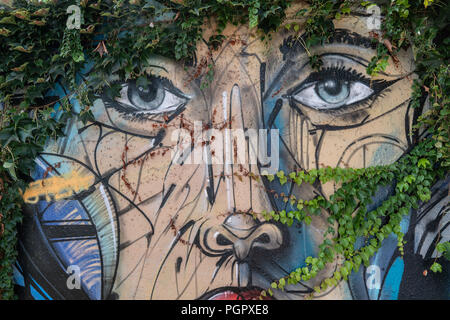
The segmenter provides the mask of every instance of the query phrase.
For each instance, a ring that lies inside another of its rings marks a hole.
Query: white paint
[[[66,271],[70,276],[68,278],[66,282],[67,287],[69,290],[78,289],[78,291],[81,287],[81,276],[80,267],[77,265],[69,265]]]
[[[366,285],[369,290],[372,289],[380,289],[381,285],[381,272],[380,268],[376,265],[370,265],[367,269],[366,274],[370,275],[369,276],[366,281]]]
[[[231,163],[230,144],[231,146],[230,137],[230,133],[228,128],[225,128],[225,136],[224,140],[225,146],[225,152],[224,171],[226,186],[227,199],[228,209],[230,212],[232,209],[231,198],[232,194],[231,185]],[[228,118],[227,109],[227,95],[226,91],[223,91],[222,96],[222,102],[224,121],[226,122]]]
[[[114,220],[112,210],[110,205],[109,200],[102,184],[101,183],[99,189],[104,201],[108,214],[110,222],[112,233],[114,245],[113,247],[114,249],[114,256],[116,256],[116,248],[118,247],[117,242],[117,236],[115,232],[116,232],[114,226]]]

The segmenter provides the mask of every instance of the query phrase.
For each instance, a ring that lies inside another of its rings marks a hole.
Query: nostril
[[[269,223],[265,223],[260,225],[256,228],[254,236],[249,238],[252,238],[252,247],[257,247],[268,250],[272,250],[280,248],[283,242],[283,237],[280,229],[276,225]]]
[[[255,239],[255,243],[256,242],[263,244],[267,244],[270,243],[271,240],[269,235],[266,233],[264,233],[260,235]]]
[[[232,245],[232,242],[227,238],[223,235],[222,234],[218,234],[216,238],[216,243],[219,245],[223,246],[227,246]]]

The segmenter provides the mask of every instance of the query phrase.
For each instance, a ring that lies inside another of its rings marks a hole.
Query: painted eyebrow
[[[345,29],[335,29],[332,35],[324,44],[330,44],[339,43],[366,48],[376,49],[377,45],[377,41],[375,39],[363,36],[355,32]],[[285,39],[279,48],[281,53],[283,54],[283,60],[294,57],[305,52],[305,50],[302,44],[304,40],[304,34],[299,39],[295,37],[291,36]]]
[[[161,69],[167,73],[168,74],[169,74],[168,70],[164,67],[163,66],[150,64],[149,66],[148,64],[148,67],[152,67]]]

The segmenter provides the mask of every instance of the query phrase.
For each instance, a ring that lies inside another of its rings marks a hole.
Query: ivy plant
[[[109,83],[111,75],[125,79],[139,79],[149,65],[149,58],[155,54],[178,60],[188,66],[195,57],[195,50],[209,21],[215,21],[215,33],[206,41],[211,50],[216,50],[225,39],[222,33],[227,24],[246,24],[266,37],[282,26],[292,0],[71,0],[39,1],[16,0],[10,5],[0,6],[0,146],[0,296],[4,299],[13,299],[12,267],[16,260],[17,225],[21,220],[22,199],[20,195],[30,181],[35,158],[49,140],[63,136],[65,122],[74,112],[70,106],[70,99],[77,98],[81,106],[79,117],[82,121],[92,120],[90,95],[105,90],[115,95],[121,89]],[[419,119],[416,129],[426,129],[429,135],[399,161],[389,166],[360,169],[325,168],[316,170],[285,173],[281,171],[267,179],[283,184],[289,180],[297,184],[333,181],[341,183],[340,189],[328,199],[320,197],[311,200],[289,199],[297,210],[263,213],[266,219],[292,225],[294,220],[310,225],[313,215],[328,214],[329,225],[317,256],[298,263],[305,266],[294,270],[289,276],[275,281],[263,294],[272,294],[275,289],[284,289],[285,285],[312,279],[321,270],[341,256],[344,261],[332,277],[326,279],[315,289],[320,292],[346,278],[373,256],[390,234],[396,234],[400,253],[404,244],[399,222],[409,210],[430,199],[430,185],[447,173],[450,164],[449,85],[449,39],[445,32],[448,27],[449,7],[441,0],[415,0],[376,1],[384,18],[381,31],[373,36],[378,48],[366,71],[373,76],[384,70],[390,60],[396,61],[396,56],[400,49],[413,48],[418,78],[413,84],[412,106],[419,109],[423,104],[422,97],[427,96],[430,106]],[[308,9],[299,10],[295,15],[302,23],[290,23],[283,27],[302,35],[306,51],[329,40],[334,28],[332,20],[374,4],[368,1],[328,0],[310,0]],[[367,206],[379,186],[389,184],[396,180],[395,192],[375,210],[368,211]],[[67,28],[68,9],[71,4],[80,7],[80,28]],[[209,64],[197,76],[207,83],[213,78],[214,65]],[[64,98],[51,97],[48,93],[58,85],[68,89]],[[437,251],[448,259],[449,243],[439,243]],[[88,79],[79,79],[88,61],[93,63]],[[310,62],[314,68],[321,68],[320,57],[310,54]],[[441,273],[442,267],[435,261],[429,270]],[[356,238],[365,238],[363,246],[355,246]]]

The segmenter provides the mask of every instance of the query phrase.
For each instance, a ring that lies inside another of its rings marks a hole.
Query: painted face
[[[87,188],[68,199],[56,201],[40,201],[32,207],[41,232],[64,269],[71,265],[79,266],[82,287],[88,298],[151,299],[250,299],[259,297],[261,289],[269,287],[271,282],[289,273],[316,250],[327,227],[326,218],[315,218],[308,228],[298,224],[288,228],[281,224],[263,221],[261,211],[289,209],[282,196],[309,199],[319,194],[328,196],[334,191],[335,185],[293,186],[272,184],[259,174],[275,165],[286,172],[301,169],[307,170],[324,166],[359,167],[393,163],[411,146],[410,129],[414,116],[408,105],[412,78],[411,54],[403,52],[397,64],[391,63],[390,67],[376,79],[369,79],[364,70],[375,51],[370,41],[365,19],[352,16],[335,22],[336,31],[330,43],[313,49],[311,53],[320,55],[324,64],[319,71],[312,70],[300,40],[285,32],[277,33],[269,44],[262,43],[245,27],[225,29],[228,39],[217,51],[209,52],[203,43],[199,44],[195,66],[186,66],[160,57],[152,57],[146,76],[136,80],[110,79],[119,89],[119,97],[113,97],[106,91],[96,97],[92,110],[96,121],[84,125],[75,118],[69,123],[67,137],[48,147],[37,161],[36,179],[42,178],[44,170],[50,178],[73,172],[93,179]],[[315,279],[276,294],[274,298],[301,298],[335,268],[331,266]],[[254,150],[269,145],[270,157],[253,159]],[[326,292],[327,297],[346,296],[346,290],[343,284],[332,292]],[[205,86],[207,64],[214,65],[214,78]]]
[[[280,50],[272,50],[267,63],[266,79],[267,87],[263,100],[267,126],[280,129],[286,156],[282,158],[287,168],[316,169],[328,166],[361,168],[371,166],[390,164],[395,161],[412,146],[412,136],[411,127],[417,115],[409,106],[411,95],[411,85],[414,78],[412,56],[410,52],[402,52],[398,62],[390,64],[386,71],[371,79],[366,73],[366,69],[377,45],[371,41],[370,32],[367,28],[365,19],[349,17],[334,22],[336,30],[327,44],[315,48],[309,53],[318,55],[323,63],[319,71],[313,70],[308,62],[308,55],[302,44],[303,40],[292,37],[278,37],[276,46]],[[335,185],[317,185],[318,191],[329,197],[335,190]]]

